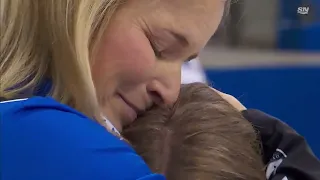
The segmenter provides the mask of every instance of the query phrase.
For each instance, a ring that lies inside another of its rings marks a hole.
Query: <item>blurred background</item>
[[[232,3],[230,11],[230,15],[226,17],[219,30],[213,37],[205,49],[201,52],[200,57],[204,67],[208,80],[215,88],[235,96],[249,108],[259,109],[276,117],[284,121],[293,127],[307,139],[316,155],[320,158],[320,0],[239,0]]]

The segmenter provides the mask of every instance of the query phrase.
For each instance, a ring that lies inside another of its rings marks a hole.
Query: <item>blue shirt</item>
[[[164,180],[163,175],[153,174],[139,155],[125,142],[121,140],[107,131],[102,126],[66,105],[61,104],[50,98],[39,97],[29,98],[31,99],[0,103],[1,143],[0,174],[2,180]]]

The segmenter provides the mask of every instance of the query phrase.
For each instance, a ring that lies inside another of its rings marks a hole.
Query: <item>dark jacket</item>
[[[315,156],[304,138],[295,131],[293,129],[283,122],[258,110],[247,110],[242,112],[243,116],[252,123],[260,135],[262,143],[263,151],[263,159],[267,167],[266,172],[266,176],[268,180],[320,180],[320,163],[319,159]]]

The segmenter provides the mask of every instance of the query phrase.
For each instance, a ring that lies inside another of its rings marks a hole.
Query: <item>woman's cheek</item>
[[[144,52],[135,51],[131,53],[133,55],[127,54],[126,60],[127,59],[130,61],[124,62],[121,65],[123,69],[122,74],[127,77],[125,77],[127,81],[131,81],[131,83],[142,83],[147,81],[153,77],[154,70],[156,65],[156,61],[154,57],[152,56],[143,55]]]
[[[125,57],[123,57],[119,65],[119,66],[123,68],[123,75],[127,76],[126,77],[126,80],[131,81],[131,83],[141,83],[147,81],[153,77],[153,73],[157,63],[156,64],[157,61],[153,51],[148,40],[146,40],[143,37],[139,38],[139,36],[135,36],[124,46],[123,47],[127,48],[124,50],[126,52],[121,54]]]

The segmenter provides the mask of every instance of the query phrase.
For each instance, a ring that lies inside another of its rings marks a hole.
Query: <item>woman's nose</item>
[[[157,69],[157,73],[155,77],[147,86],[147,90],[153,101],[158,105],[171,105],[175,103],[179,95],[181,84],[181,65],[177,64],[172,65],[171,63],[171,66],[167,65],[160,68],[162,69]]]

